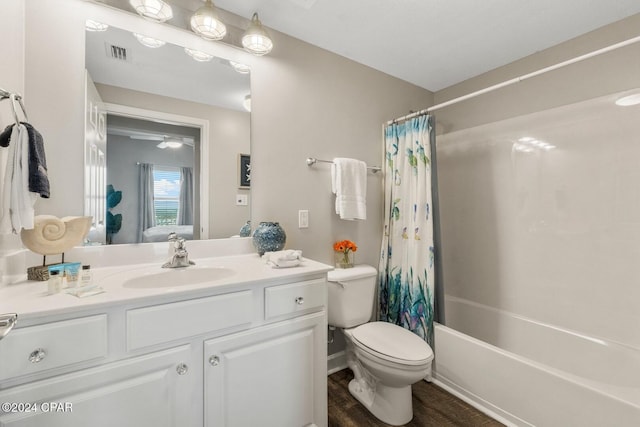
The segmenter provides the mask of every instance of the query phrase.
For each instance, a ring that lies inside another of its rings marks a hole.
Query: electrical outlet
[[[299,224],[299,228],[308,228],[309,226],[309,211],[307,210],[299,210],[298,213]]]

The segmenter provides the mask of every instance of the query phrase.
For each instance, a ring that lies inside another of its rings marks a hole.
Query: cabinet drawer
[[[326,305],[326,280],[322,279],[308,281],[269,287],[265,289],[265,319],[271,319],[280,316],[301,312],[306,312],[314,309],[318,309]]]
[[[232,293],[197,299],[130,310],[127,313],[127,350],[133,350],[162,343],[237,326],[252,323],[253,301],[252,291],[246,290]]]
[[[107,315],[97,315],[89,317],[56,322],[13,330],[0,343],[0,381],[19,376],[37,373],[50,369],[64,366],[106,356],[108,351],[107,340]]]

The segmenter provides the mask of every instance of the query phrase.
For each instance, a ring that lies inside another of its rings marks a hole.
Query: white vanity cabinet
[[[192,417],[190,410],[197,382],[187,368],[191,355],[189,345],[175,348],[68,374],[30,383],[0,392],[0,401],[4,406],[0,411],[0,427],[97,427],[101,426],[162,427],[194,425],[189,421]]]
[[[205,427],[225,426],[230,427],[260,426],[271,427],[325,425],[327,414],[326,399],[318,398],[317,393],[321,390],[326,390],[326,326],[323,312],[297,318],[292,321],[282,322],[245,332],[206,341],[204,347],[205,369],[204,399],[205,409]]]
[[[280,427],[324,426],[327,422],[327,405],[326,394],[327,380],[326,361],[327,357],[326,280],[322,278],[264,288],[264,305],[265,319],[281,320],[257,328],[204,341],[204,426],[209,427],[243,427],[247,426]]]
[[[69,311],[48,319],[24,321],[24,327],[16,327],[0,343],[0,402],[12,405],[0,409],[0,426],[23,427],[129,426],[142,427],[254,426],[295,427],[327,425],[326,366],[326,280],[324,271],[308,274],[220,287],[212,286],[178,298],[167,296],[103,306],[95,310]]]

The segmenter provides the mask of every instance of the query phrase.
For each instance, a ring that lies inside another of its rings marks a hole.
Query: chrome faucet
[[[184,238],[179,238],[171,239],[173,236],[170,235],[170,251],[173,250],[173,253],[170,257],[167,262],[162,265],[162,268],[174,268],[187,267],[191,265],[195,265],[195,262],[189,260]]]

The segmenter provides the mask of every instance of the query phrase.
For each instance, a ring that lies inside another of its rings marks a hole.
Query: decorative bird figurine
[[[71,248],[80,244],[88,233],[90,229],[92,217],[88,216],[72,216],[60,218],[50,215],[37,215],[34,221],[34,228],[29,230],[25,229],[21,230],[21,240],[26,247],[33,252],[43,255],[54,255],[63,253]]]

